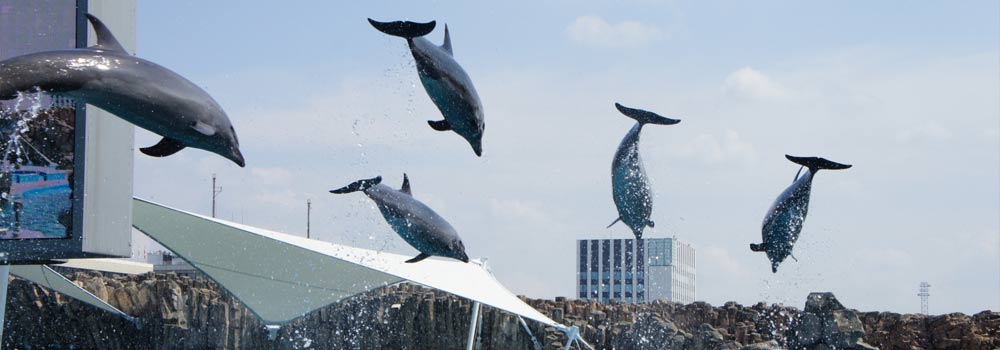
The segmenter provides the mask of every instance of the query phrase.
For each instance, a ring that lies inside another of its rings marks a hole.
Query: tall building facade
[[[696,294],[696,273],[695,250],[691,245],[673,238],[623,239],[603,239],[577,240],[577,295],[580,299],[600,301],[607,304],[611,299],[626,302],[640,302],[664,299],[672,302],[687,303],[695,302]]]

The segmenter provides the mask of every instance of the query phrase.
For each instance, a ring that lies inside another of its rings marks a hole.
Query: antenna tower
[[[927,282],[921,282],[919,286],[919,293],[917,294],[921,299],[921,314],[928,315],[929,311],[929,306],[928,301],[930,294],[928,289],[932,286]]]

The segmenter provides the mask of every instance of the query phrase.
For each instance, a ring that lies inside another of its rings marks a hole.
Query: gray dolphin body
[[[387,22],[379,22],[369,19],[370,24],[378,30],[384,33],[405,38],[415,60],[421,82],[432,101],[444,116],[444,120],[427,122],[434,129],[440,131],[452,130],[468,141],[477,156],[482,155],[482,138],[485,126],[482,104],[470,78],[454,58],[449,33],[446,25],[444,43],[439,47],[423,37],[431,32],[435,26],[435,22],[419,23],[405,21]]]
[[[804,173],[797,174],[792,184],[781,193],[769,209],[762,226],[762,234],[763,244],[750,244],[751,250],[755,252],[764,251],[771,262],[772,272],[776,273],[778,265],[791,255],[793,246],[797,240],[802,229],[808,210],[812,181],[816,172],[821,169],[848,169],[851,165],[837,163],[818,157],[798,157],[786,155],[787,159],[808,168]]]
[[[636,125],[628,132],[621,142],[615,154],[611,167],[612,174],[613,196],[619,215],[608,227],[612,226],[620,220],[626,224],[633,232],[637,239],[641,239],[644,227],[654,227],[654,222],[650,220],[652,209],[652,193],[639,152],[639,144],[641,128],[646,124],[670,125],[679,123],[680,120],[663,117],[654,113],[642,110],[629,108],[616,103],[616,108],[623,114],[637,121]]]
[[[129,55],[100,20],[90,14],[86,15],[97,33],[97,45],[89,48],[48,51],[14,57],[0,62],[0,99],[12,99],[20,92],[39,91],[69,97],[99,107],[135,125],[165,137],[154,146],[141,149],[147,155],[159,157],[168,156],[186,147],[198,148],[221,155],[243,167],[245,163],[234,128],[226,114],[216,101],[201,88],[177,74],[152,62]]]
[[[411,192],[408,178],[404,175],[404,183],[399,191],[381,183],[381,177],[358,181],[339,189],[330,191],[331,193],[340,194],[362,191],[375,202],[383,217],[392,228],[398,234],[409,244],[422,253],[417,256],[405,262],[410,263],[418,262],[431,256],[439,256],[453,258],[467,263],[469,259],[465,252],[464,245],[455,229],[439,215],[424,204],[413,197]]]

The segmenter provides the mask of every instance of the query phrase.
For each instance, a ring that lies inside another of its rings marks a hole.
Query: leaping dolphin
[[[762,244],[750,244],[750,249],[755,252],[764,251],[771,262],[772,272],[776,273],[778,265],[791,255],[792,249],[800,233],[807,214],[811,189],[811,183],[816,172],[821,169],[830,169],[834,170],[847,169],[852,165],[836,163],[820,157],[800,157],[785,155],[788,160],[807,168],[804,174],[800,168],[792,184],[781,193],[769,209],[762,226]]]
[[[105,25],[95,16],[86,14],[97,35],[97,45],[88,48],[47,51],[18,56],[0,62],[0,99],[12,99],[20,92],[39,90],[47,93],[71,97],[79,101],[99,107],[135,125],[164,137],[158,144],[140,150],[145,154],[156,157],[164,157],[175,153],[186,147],[198,148],[218,154],[244,167],[245,163],[234,128],[226,114],[217,102],[202,89],[174,72],[154,63],[128,54]]]
[[[445,27],[444,42],[440,47],[422,37],[432,32],[437,22],[419,23],[406,21],[380,22],[368,19],[373,27],[386,34],[405,38],[415,60],[421,82],[433,102],[444,116],[444,120],[427,122],[434,129],[440,131],[452,130],[468,141],[477,156],[482,155],[482,138],[485,125],[482,104],[470,78],[454,58],[450,37],[447,26]]]
[[[613,196],[619,215],[608,227],[620,221],[624,222],[633,232],[637,239],[641,239],[643,231],[646,226],[653,227],[654,223],[650,218],[652,210],[652,193],[639,153],[639,147],[640,131],[645,124],[673,125],[681,120],[667,118],[654,113],[642,110],[629,108],[616,103],[615,107],[623,114],[637,122],[622,140],[615,154],[612,165],[612,174]]]
[[[467,263],[469,259],[465,252],[464,245],[454,228],[438,214],[424,204],[413,197],[408,178],[405,173],[401,190],[396,190],[381,183],[381,177],[357,181],[342,188],[330,191],[331,193],[342,194],[361,191],[374,201],[385,220],[405,241],[421,253],[417,256],[405,262],[414,264],[431,256],[439,256],[453,258]]]

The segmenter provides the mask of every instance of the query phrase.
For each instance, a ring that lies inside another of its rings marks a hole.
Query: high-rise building
[[[696,295],[695,283],[696,276],[695,249],[690,245],[674,238],[670,238],[578,240],[576,249],[578,266],[577,295],[580,299],[595,300],[605,303],[614,300],[629,302],[640,302],[664,299],[672,302],[687,303],[694,302]]]

